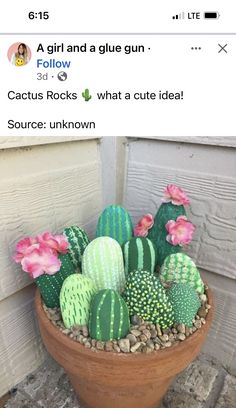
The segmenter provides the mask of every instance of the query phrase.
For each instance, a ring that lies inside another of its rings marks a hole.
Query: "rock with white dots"
[[[148,271],[142,271],[138,270],[130,273],[128,277],[123,295],[128,307],[130,315],[137,315],[144,320],[160,325],[161,328],[167,328],[171,326],[173,322],[173,313],[172,306],[169,300],[165,289],[162,285],[157,277],[152,273]]]
[[[199,272],[193,260],[187,255],[183,253],[175,253],[177,254],[172,254],[166,257],[160,271],[160,281],[165,282],[187,283],[191,286],[200,294],[204,294],[204,284],[202,280]]]
[[[189,327],[192,327],[192,321],[197,313],[197,312],[201,305],[199,298],[195,290],[189,284],[181,283],[175,283],[168,291],[168,296],[173,308],[174,314],[174,322],[180,324],[184,324]]]
[[[90,312],[89,323],[89,329],[90,337],[97,340],[102,341],[118,340],[124,337],[128,334],[130,326],[129,315],[127,306],[125,302],[118,292],[114,290],[108,289],[103,289],[94,295],[92,299]]]

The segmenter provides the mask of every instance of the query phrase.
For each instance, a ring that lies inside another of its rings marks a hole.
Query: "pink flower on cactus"
[[[22,268],[25,272],[29,273],[31,277],[36,278],[45,273],[51,275],[55,274],[59,270],[61,266],[61,261],[59,260],[57,255],[55,255],[53,249],[49,248],[42,244],[38,244],[38,248],[34,248],[30,253],[23,258],[21,262]]]
[[[184,216],[180,216],[175,220],[177,221],[172,220],[168,221],[166,225],[165,224],[166,229],[168,232],[166,239],[170,244],[175,246],[179,245],[182,246],[190,243],[191,242],[193,233],[195,229],[195,226],[190,222],[186,220],[188,219]]]
[[[187,196],[185,192],[180,188],[175,185],[171,184],[170,184],[165,188],[164,192],[164,196],[162,200],[162,201],[166,203],[170,202],[175,205],[186,205],[190,203],[190,201]]]
[[[38,242],[36,238],[30,237],[26,237],[18,242],[16,246],[16,254],[14,257],[15,262],[20,263],[23,258],[34,248],[36,243]]]
[[[153,218],[152,214],[147,214],[142,217],[142,218],[137,224],[134,229],[134,236],[139,236],[146,237],[148,233],[148,230],[153,226],[154,222],[154,216]]]
[[[48,232],[46,232],[37,236],[38,242],[45,245],[50,248],[60,253],[64,253],[63,254],[67,253],[69,246],[69,244],[66,238],[63,234],[59,235],[54,235],[54,236],[50,233]]]

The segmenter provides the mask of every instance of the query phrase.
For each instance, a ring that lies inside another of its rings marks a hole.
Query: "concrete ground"
[[[236,408],[236,378],[235,373],[229,373],[220,363],[206,355],[201,354],[187,369],[178,376],[167,393],[159,408]],[[6,403],[2,398],[2,406],[0,400],[0,407],[11,408],[83,408],[77,399],[66,375],[64,371],[49,355],[47,361],[36,371],[29,375],[11,391],[10,398]]]

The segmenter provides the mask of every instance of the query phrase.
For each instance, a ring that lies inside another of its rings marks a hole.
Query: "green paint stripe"
[[[114,311],[115,297],[114,292],[111,292],[111,312],[110,329],[110,338],[112,341],[114,334]]]
[[[116,296],[118,297],[118,299],[120,306],[120,316],[119,327],[118,332],[119,338],[121,337],[122,329],[124,315],[123,311],[123,307],[120,296]]]
[[[156,256],[154,247],[151,241],[147,239],[146,242],[146,246],[147,244],[148,249],[147,249],[150,255],[150,271],[153,272],[154,272],[156,261]]]
[[[138,269],[143,269],[144,267],[144,255],[143,240],[142,240],[139,238],[136,239],[137,253],[138,265]]]
[[[130,241],[128,241],[124,246],[124,258],[125,272],[126,276],[128,276],[129,268],[129,255]]]

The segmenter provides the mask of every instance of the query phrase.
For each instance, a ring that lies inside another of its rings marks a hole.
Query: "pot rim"
[[[205,337],[213,319],[214,307],[212,291],[208,288],[206,292],[208,300],[208,304],[211,306],[206,317],[206,323],[199,329],[184,340],[174,344],[173,346],[155,351],[153,351],[149,354],[139,353],[122,353],[108,352],[100,350],[94,351],[87,349],[82,345],[61,332],[48,318],[42,306],[42,300],[39,288],[37,288],[35,298],[35,306],[38,318],[51,335],[57,338],[57,341],[61,343],[64,347],[72,349],[73,351],[81,354],[85,357],[100,360],[108,359],[112,361],[132,359],[136,362],[141,362],[142,360],[149,361],[155,360],[158,356],[160,358],[176,356],[176,348],[178,352],[184,351],[185,348],[191,347],[191,343],[194,339],[195,343],[203,337]]]

